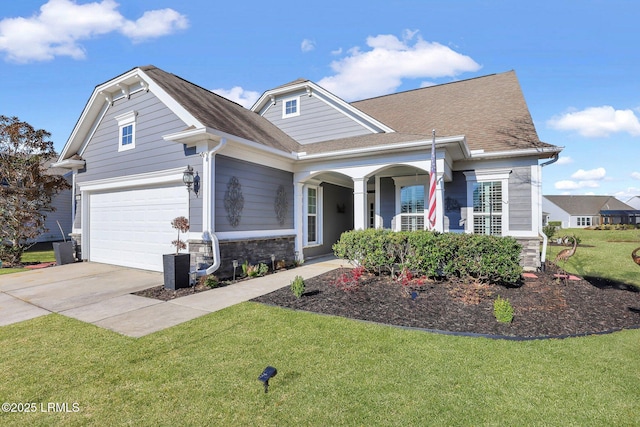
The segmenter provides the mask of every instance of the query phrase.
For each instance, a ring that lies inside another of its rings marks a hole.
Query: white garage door
[[[158,271],[162,271],[162,254],[175,252],[175,247],[170,243],[177,238],[177,231],[171,227],[171,221],[178,216],[188,216],[188,193],[183,185],[123,190],[89,194],[89,259],[92,261]]]

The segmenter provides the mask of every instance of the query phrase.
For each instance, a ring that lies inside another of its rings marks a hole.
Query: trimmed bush
[[[297,275],[291,283],[290,287],[292,292],[297,298],[301,297],[305,290],[305,283],[303,277]]]
[[[511,323],[513,319],[514,310],[511,304],[508,299],[504,299],[499,296],[494,301],[494,315],[498,322],[505,323]]]
[[[336,256],[350,261],[372,272],[389,271],[393,276],[397,272],[408,270],[417,276],[440,277],[471,277],[480,281],[507,284],[515,284],[519,282],[522,272],[520,264],[521,246],[514,238],[469,234],[441,233],[426,231],[404,232],[393,232],[389,230],[370,229],[345,232],[333,247]]]

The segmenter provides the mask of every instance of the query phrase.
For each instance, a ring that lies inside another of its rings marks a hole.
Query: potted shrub
[[[180,239],[180,233],[186,233],[189,229],[189,222],[186,217],[182,216],[173,219],[171,223],[172,227],[178,231],[178,238],[170,243],[176,247],[176,254],[163,254],[164,288],[174,290],[189,287],[190,253],[178,253],[182,249],[186,249],[186,243]]]

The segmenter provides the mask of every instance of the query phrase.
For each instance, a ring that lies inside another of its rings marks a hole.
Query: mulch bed
[[[306,289],[302,297],[296,298],[288,286],[253,300],[262,303],[295,309],[399,326],[458,333],[523,338],[562,337],[610,332],[623,329],[640,327],[640,291],[632,286],[608,281],[592,282],[579,278],[558,279],[556,267],[552,264],[543,272],[538,272],[532,277],[524,278],[521,287],[509,287],[460,281],[427,281],[421,286],[405,287],[388,276],[365,274],[360,280],[359,289],[347,292],[333,285],[341,274],[348,273],[348,269],[339,269],[305,281]],[[514,320],[508,324],[498,322],[493,313],[493,301],[499,296],[509,300],[514,309]]]

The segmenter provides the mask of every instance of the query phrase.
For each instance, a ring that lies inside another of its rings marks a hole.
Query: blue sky
[[[515,69],[541,141],[565,147],[558,162],[543,169],[543,194],[584,194],[613,195],[624,201],[640,193],[640,82],[639,3],[632,0],[535,1],[479,0],[346,1],[212,2],[208,0],[94,0],[25,0],[4,2],[0,14],[0,114],[17,117],[51,133],[58,152],[62,149],[95,86],[137,66],[152,64],[248,106],[266,90],[301,77],[311,79],[348,101]]]

